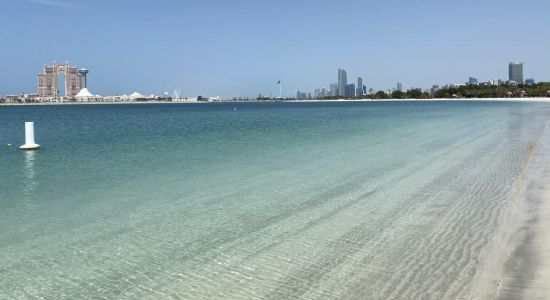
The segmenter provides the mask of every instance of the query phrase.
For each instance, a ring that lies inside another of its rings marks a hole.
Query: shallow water
[[[489,285],[494,278],[479,275],[487,259],[490,246],[519,194],[522,173],[546,126],[550,105],[541,103],[412,102],[408,103],[302,103],[174,105],[97,105],[0,107],[0,144],[12,143],[14,147],[0,149],[0,298],[89,299],[93,298],[270,299],[351,299],[368,298],[391,299],[452,299],[475,296],[479,286]],[[37,142],[44,147],[38,152],[21,152],[15,148],[23,142],[23,121],[35,121]]]

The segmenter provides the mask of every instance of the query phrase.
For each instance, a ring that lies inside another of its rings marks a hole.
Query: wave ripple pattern
[[[94,105],[84,106],[0,107],[0,144],[21,142],[23,121],[34,121],[41,151],[23,152],[8,148],[0,149],[0,299],[452,299],[484,297],[493,293],[498,274],[490,271],[500,259],[502,241],[518,225],[523,179],[529,169],[530,156],[540,147],[550,112],[548,104],[522,103],[413,102],[409,103],[300,103],[173,105]]]

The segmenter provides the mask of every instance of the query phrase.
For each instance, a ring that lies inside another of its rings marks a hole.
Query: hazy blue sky
[[[278,92],[275,81],[282,80],[285,95],[292,96],[296,89],[308,91],[337,81],[337,68],[344,67],[352,80],[361,75],[369,88],[382,89],[392,88],[398,80],[406,86],[428,87],[435,83],[465,82],[470,75],[483,80],[507,77],[508,61],[524,61],[526,78],[550,81],[550,1],[470,0],[453,1],[437,0],[330,0],[203,0],[199,1],[61,0],[0,0],[0,95],[36,90],[36,77],[42,65],[55,59],[59,62],[67,61],[89,69],[88,86],[92,92],[104,95],[130,93],[137,90],[143,93],[160,93],[180,87],[185,95],[253,96]]]

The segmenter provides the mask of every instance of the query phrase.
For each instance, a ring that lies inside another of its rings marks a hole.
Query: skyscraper
[[[398,82],[397,85],[397,86],[396,90],[400,92],[404,91],[403,90],[402,83]]]
[[[52,65],[45,65],[42,73],[38,75],[38,93],[40,97],[58,97],[60,96],[58,88],[58,75],[64,75],[64,79],[65,87],[64,96],[69,97],[75,96],[82,88],[86,87],[86,75],[88,71],[84,69],[79,69],[75,66],[71,66],[67,61],[65,64],[59,65],[54,60]]]
[[[351,83],[353,84],[350,84],[346,85],[345,92],[345,97],[354,97],[355,93],[355,84]]]
[[[356,97],[360,97],[363,96],[363,81],[361,77],[358,77],[357,86],[355,94]]]
[[[339,95],[338,90],[338,84],[336,83],[332,83],[334,84],[330,84],[330,92],[329,96],[337,96]]]
[[[328,93],[326,87],[323,87],[321,90],[321,97],[324,98],[328,96]]]
[[[338,96],[346,96],[347,77],[347,74],[345,70],[341,69],[339,69],[338,72]]]
[[[509,80],[512,81],[519,83],[522,83],[523,81],[523,63],[517,63],[511,62],[509,65]]]

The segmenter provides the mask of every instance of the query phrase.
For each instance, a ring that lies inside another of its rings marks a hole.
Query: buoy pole
[[[25,150],[35,150],[40,148],[40,145],[39,145],[35,143],[34,126],[34,122],[25,122],[25,144],[21,146],[20,145],[20,149]]]

